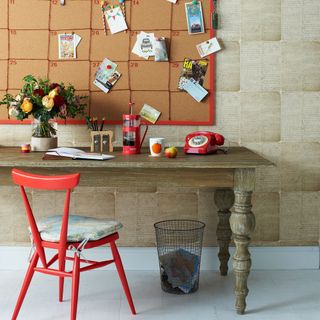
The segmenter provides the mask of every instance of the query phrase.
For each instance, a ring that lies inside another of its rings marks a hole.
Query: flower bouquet
[[[79,96],[75,95],[75,88],[71,85],[66,86],[62,83],[50,83],[49,80],[37,79],[32,75],[28,75],[23,78],[24,84],[18,95],[14,97],[10,94],[6,94],[0,104],[7,105],[8,111],[10,118],[15,118],[19,120],[27,119],[31,114],[37,123],[33,127],[32,137],[44,137],[48,138],[56,136],[56,129],[52,123],[52,119],[59,118],[64,119],[73,118],[79,114],[84,114],[86,104],[81,102],[86,96]]]

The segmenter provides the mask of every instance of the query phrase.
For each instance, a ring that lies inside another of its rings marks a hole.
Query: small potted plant
[[[83,101],[86,96],[79,96],[75,95],[75,88],[71,85],[66,86],[62,83],[50,83],[48,79],[36,79],[33,75],[28,75],[23,78],[24,84],[18,95],[14,96],[10,94],[6,94],[0,102],[0,104],[7,105],[9,117],[21,120],[33,116],[31,144],[34,151],[46,151],[50,148],[57,147],[57,142],[56,131],[57,131],[55,119],[58,118],[64,119],[73,118],[78,115],[83,115],[86,105]]]

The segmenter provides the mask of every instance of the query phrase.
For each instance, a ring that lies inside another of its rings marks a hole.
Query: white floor
[[[231,319],[270,320],[320,320],[320,270],[306,270],[304,271],[252,271],[249,280],[249,295],[247,299],[247,313],[243,316],[236,315],[234,311],[233,278],[232,274],[227,277],[220,277],[218,272],[208,271],[202,272],[199,291],[193,294],[180,296],[165,293],[161,291],[158,273],[153,271],[128,271],[127,275],[138,314],[132,317],[115,271],[93,271],[81,274],[78,313],[78,320],[85,320],[107,319],[114,320],[134,319],[139,320],[227,320]],[[36,274],[30,287],[20,313],[19,319],[26,320],[56,320],[69,319],[70,303],[70,281],[66,281],[65,300],[62,304],[57,302],[58,291],[56,278],[40,274]],[[23,273],[19,271],[0,271],[0,320],[9,320],[23,279]]]

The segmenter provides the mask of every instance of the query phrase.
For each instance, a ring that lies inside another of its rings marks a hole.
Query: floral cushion
[[[90,217],[74,215],[69,215],[68,230],[67,242],[80,242],[84,240],[98,240],[111,234],[122,228],[122,224],[114,220],[100,219]],[[62,215],[55,215],[40,219],[37,224],[40,234],[42,240],[47,241],[54,242],[58,242],[60,238],[60,233],[62,221]]]

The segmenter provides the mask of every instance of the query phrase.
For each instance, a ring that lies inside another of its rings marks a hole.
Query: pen
[[[98,131],[98,128],[97,117],[94,117],[93,119],[93,123],[94,131]]]
[[[100,127],[100,131],[104,130],[103,129],[104,123],[105,118],[103,116],[102,121]]]

